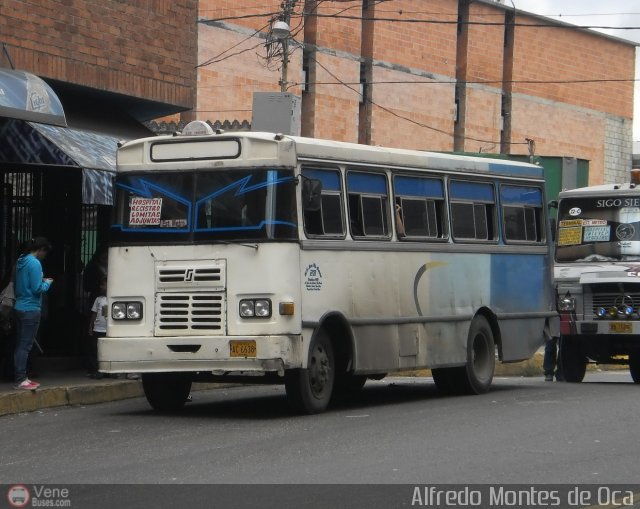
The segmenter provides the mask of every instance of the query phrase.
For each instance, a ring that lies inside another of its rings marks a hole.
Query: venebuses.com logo
[[[7,499],[11,507],[22,508],[26,506],[29,502],[31,498],[30,492],[26,486],[22,485],[14,485],[9,488],[7,492]]]
[[[61,488],[42,485],[33,485],[29,487],[20,484],[16,484],[9,487],[6,494],[6,498],[10,506],[14,508],[23,508],[28,505],[31,507],[62,507],[66,508],[71,507],[70,493],[68,488]]]

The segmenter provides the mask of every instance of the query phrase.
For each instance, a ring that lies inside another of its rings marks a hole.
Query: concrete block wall
[[[531,28],[520,26],[517,30],[513,61],[513,90],[520,103],[518,111],[527,110],[527,115],[519,116],[513,127],[512,139],[520,141],[526,132],[536,141],[537,154],[556,154],[590,160],[589,185],[615,181],[621,174],[628,174],[631,164],[631,131],[618,131],[616,143],[606,142],[607,120],[624,124],[630,122],[633,112],[634,49],[632,45],[569,27]],[[540,18],[517,16],[517,23],[540,24]],[[515,153],[525,153],[526,146],[515,146]],[[526,81],[541,81],[544,83],[526,83]],[[591,82],[574,83],[581,80]],[[517,115],[514,107],[514,120]]]

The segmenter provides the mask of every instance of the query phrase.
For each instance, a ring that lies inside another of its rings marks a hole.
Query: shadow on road
[[[177,413],[167,414],[155,413],[152,409],[130,412],[122,412],[122,415],[137,415],[154,414],[165,418],[184,419],[193,418],[265,420],[271,420],[310,417],[296,414],[287,400],[284,386],[246,386],[240,385],[232,388],[198,391],[193,393],[193,400],[185,405],[184,409]],[[439,392],[432,380],[428,379],[421,382],[389,379],[382,382],[368,382],[361,391],[348,397],[343,397],[332,402],[327,412],[359,411],[387,406],[400,406],[417,402],[422,402],[440,407],[444,404],[464,405],[467,398],[491,398],[493,394],[516,390],[526,390],[526,386],[504,384],[494,385],[489,393],[477,396],[465,395],[445,395]]]

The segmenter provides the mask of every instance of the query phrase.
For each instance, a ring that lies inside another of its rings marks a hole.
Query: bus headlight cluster
[[[558,299],[558,311],[565,312],[570,312],[575,311],[575,298],[567,296]]]
[[[111,313],[112,319],[120,321],[121,320],[140,320],[143,315],[143,307],[141,302],[134,301],[136,302],[115,302],[112,304]]]
[[[596,310],[596,317],[599,319],[630,319],[634,320],[640,318],[639,312],[629,305],[625,305],[621,306],[612,306],[607,308],[601,307]]]
[[[239,302],[239,313],[242,318],[270,318],[272,313],[272,308],[270,299],[259,298],[257,299],[244,299]]]

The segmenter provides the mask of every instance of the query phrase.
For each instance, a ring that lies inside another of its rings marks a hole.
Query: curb
[[[40,409],[71,405],[81,405],[107,402],[143,396],[142,384],[138,381],[122,381],[120,382],[113,382],[96,385],[85,385],[41,388],[35,391],[12,392],[0,394],[0,416],[33,411]]]

